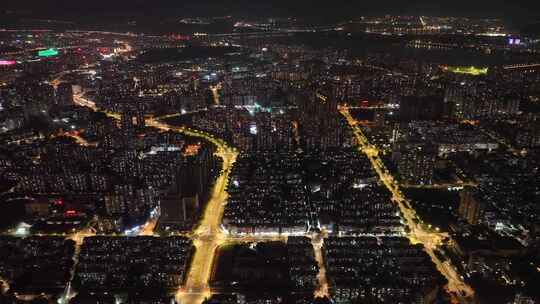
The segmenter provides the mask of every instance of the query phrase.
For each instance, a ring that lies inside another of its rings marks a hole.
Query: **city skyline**
[[[299,16],[312,17],[347,18],[364,15],[385,14],[398,14],[467,17],[493,17],[510,19],[528,17],[534,19],[539,17],[539,4],[532,1],[514,1],[510,2],[499,0],[492,1],[482,0],[473,2],[460,0],[456,1],[434,1],[418,0],[405,2],[393,0],[389,0],[374,2],[357,2],[342,0],[335,2],[302,0],[298,1],[290,1],[274,0],[259,2],[240,0],[234,0],[227,3],[211,0],[189,1],[162,0],[151,2],[140,0],[121,0],[107,1],[101,0],[82,2],[76,2],[64,0],[44,0],[39,2],[25,0],[21,1],[10,1],[4,4],[3,10],[20,10],[24,13],[36,14],[42,17],[51,17],[58,16],[80,18],[85,16],[96,17],[111,15],[121,15],[125,17],[178,16],[191,16],[198,15],[207,17],[225,15],[278,16]]]

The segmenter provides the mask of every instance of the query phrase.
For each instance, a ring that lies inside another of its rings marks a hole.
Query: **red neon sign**
[[[7,66],[14,65],[18,62],[11,60],[0,60],[0,66]]]

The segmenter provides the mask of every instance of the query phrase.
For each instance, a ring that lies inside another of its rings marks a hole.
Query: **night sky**
[[[191,15],[198,15],[202,16],[231,14],[236,15],[290,15],[312,17],[335,17],[383,14],[407,14],[444,15],[482,17],[505,17],[509,19],[519,19],[525,17],[529,19],[540,17],[540,1],[534,0],[455,0],[451,1],[445,0],[329,0],[325,1],[315,0],[269,0],[265,1],[257,0],[16,0],[3,0],[3,9],[22,11],[33,16],[74,18],[109,16],[130,16],[145,17]]]

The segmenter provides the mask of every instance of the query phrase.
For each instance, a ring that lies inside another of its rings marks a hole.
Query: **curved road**
[[[186,276],[185,286],[178,290],[177,297],[180,303],[185,304],[200,304],[203,300],[211,295],[210,289],[208,283],[217,247],[227,241],[227,237],[221,230],[220,225],[228,195],[226,191],[229,175],[238,155],[237,151],[229,146],[222,140],[214,137],[208,133],[183,127],[179,127],[166,124],[155,118],[146,118],[146,125],[157,128],[161,130],[178,132],[191,136],[202,138],[214,144],[217,148],[216,154],[223,159],[223,166],[222,173],[217,179],[210,199],[207,205],[199,225],[194,232],[192,238],[196,249],[194,253],[189,271]],[[120,119],[120,114],[109,112],[98,109],[94,102],[84,98],[81,94],[76,94],[73,99],[76,104],[90,108],[96,111],[100,111],[115,119]]]

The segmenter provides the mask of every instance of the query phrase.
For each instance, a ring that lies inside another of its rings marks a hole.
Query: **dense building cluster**
[[[240,155],[232,172],[228,188],[230,196],[226,209],[223,222],[229,232],[235,234],[255,233],[257,234],[274,233],[300,234],[314,228],[323,228],[333,232],[340,232],[366,234],[397,233],[402,231],[398,209],[390,201],[390,196],[383,187],[378,186],[369,162],[354,150],[341,150],[322,153],[253,153]]]
[[[89,216],[99,212],[105,217],[100,226],[104,231],[118,231],[145,221],[151,212],[159,206],[161,200],[172,195],[179,198],[194,197],[194,203],[188,206],[191,215],[185,213],[183,223],[188,229],[196,219],[196,214],[206,200],[210,186],[219,172],[220,162],[213,155],[214,148],[172,132],[147,131],[142,138],[135,134],[135,126],[131,124],[133,118],[125,113],[118,128],[111,119],[96,114],[80,116],[79,121],[85,120],[86,132],[58,132],[52,140],[36,139],[26,143],[8,143],[2,150],[4,179],[16,183],[15,191],[27,194],[30,199],[27,204],[27,216],[53,217],[64,225],[74,218]],[[65,205],[54,204],[60,201],[66,201]],[[68,211],[70,216],[63,216]],[[84,203],[93,200],[95,203]]]
[[[228,247],[220,248],[215,272],[211,280],[212,285],[216,290],[235,291],[234,301],[238,300],[238,297],[246,299],[248,303],[255,303],[255,301],[287,301],[287,303],[308,303],[313,297],[313,292],[317,285],[318,266],[314,256],[313,247],[309,238],[305,237],[290,237],[286,244],[279,242],[265,242],[247,245],[235,245]]]
[[[73,241],[67,240],[61,237],[38,237],[20,238],[5,236],[0,237],[0,277],[10,285],[14,292],[18,292],[32,294],[38,294],[43,293],[58,294],[62,292],[71,278],[71,270],[74,264],[75,245]]]
[[[499,19],[389,15],[353,17],[335,22],[295,17],[238,17],[233,14],[219,17],[182,17],[160,20],[144,31],[145,22],[116,20],[113,27],[126,32],[79,30],[80,23],[22,17],[23,30],[0,28],[0,250],[0,303],[39,301],[66,303],[201,303],[265,304],[270,303],[538,303],[540,224],[540,152],[540,38],[533,31],[521,32]],[[22,12],[6,10],[1,17],[15,18]]]
[[[176,290],[185,278],[189,263],[192,250],[192,241],[183,237],[167,237],[163,238],[149,237],[103,237],[97,236],[85,238],[79,254],[74,280],[74,286],[78,291],[111,292],[136,292],[151,291],[158,294],[161,292],[165,294],[169,291]]]
[[[298,146],[294,133],[294,127],[292,123],[292,118],[286,109],[273,108],[265,109],[259,104],[252,104],[252,105],[236,108],[213,108],[206,112],[193,114],[192,122],[192,126],[197,129],[203,130],[219,136],[226,139],[237,147],[244,151],[268,151],[291,150]]]
[[[373,301],[377,303],[430,303],[435,298],[440,288],[445,284],[445,280],[438,272],[428,256],[419,245],[411,245],[408,239],[397,237],[346,237],[340,238],[333,237],[325,239],[323,248],[326,259],[327,272],[332,288],[333,298],[338,302],[358,301],[363,302]]]
[[[225,227],[233,233],[274,232],[299,233],[307,231],[309,224],[309,207],[306,198],[306,189],[301,185],[300,166],[296,155],[292,154],[260,153],[254,154],[244,154],[239,157],[231,175],[230,183],[228,187],[230,195],[223,220]]]
[[[538,198],[538,155],[533,154],[523,157],[518,157],[509,154],[505,155],[490,155],[481,160],[470,157],[464,161],[465,169],[478,180],[480,185],[475,189],[469,189],[470,194],[465,196],[461,203],[469,209],[474,205],[474,212],[464,213],[471,224],[483,224],[504,235],[510,235],[523,244],[528,246],[534,238],[536,227],[540,219],[536,211]]]
[[[399,135],[397,141],[410,142],[419,142],[431,143],[437,147],[438,155],[444,156],[461,152],[470,153],[485,151],[491,152],[499,147],[499,143],[471,125],[463,124],[457,124],[428,121],[415,121],[403,126],[403,127],[397,131]]]

